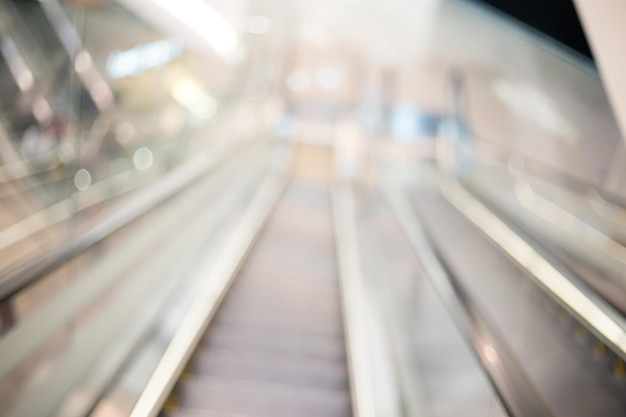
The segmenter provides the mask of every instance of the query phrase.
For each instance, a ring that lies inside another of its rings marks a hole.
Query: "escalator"
[[[626,407],[622,394],[624,378],[618,374],[610,347],[585,327],[469,221],[439,189],[419,184],[407,189],[407,207],[421,223],[449,282],[444,285],[422,250],[411,251],[401,235],[413,240],[416,229],[398,213],[385,185],[355,179],[349,194],[345,184],[330,175],[332,150],[308,145],[294,145],[292,171],[267,169],[267,161],[276,160],[277,147],[259,143],[190,188],[168,214],[156,212],[103,241],[112,249],[99,260],[97,247],[77,256],[78,265],[89,265],[82,280],[66,283],[53,276],[44,278],[16,298],[18,305],[39,292],[39,309],[23,308],[14,328],[0,343],[8,361],[23,362],[16,373],[5,370],[0,392],[6,399],[6,415],[102,416],[115,415],[141,416],[296,415],[359,416],[354,387],[370,383],[376,407],[394,398],[401,405],[390,415],[547,416],[623,415]],[[344,262],[356,259],[364,275],[365,339],[353,339],[355,324],[346,309],[355,306],[354,293],[345,285],[350,273]],[[354,349],[372,348],[366,359],[375,371],[371,376],[356,372]],[[102,286],[103,292],[72,297],[92,285]],[[166,244],[155,237],[168,230],[179,230]],[[352,195],[352,212],[340,208],[347,195]],[[345,236],[347,222],[355,226],[351,238]],[[22,352],[10,352],[19,340],[23,341]],[[31,330],[47,326],[36,336]],[[392,366],[380,363],[390,356]]]
[[[166,407],[167,415],[186,417],[205,415],[306,416],[350,416],[351,411],[339,289],[333,243],[328,185],[300,177],[296,174],[279,201],[212,321],[175,392],[176,402]]]
[[[212,162],[205,158],[194,176],[184,175],[184,170],[174,174],[151,190],[147,189],[121,207],[114,218],[85,227],[87,235],[95,233],[101,237],[88,243],[72,240],[48,249],[48,257],[38,258],[16,270],[12,281],[5,275],[2,285],[4,290],[2,306],[12,319],[3,316],[4,333],[0,339],[0,349],[2,353],[0,393],[3,399],[1,414],[39,415],[56,406],[75,388],[81,390],[88,386],[97,396],[117,371],[115,361],[123,361],[162,318],[167,316],[199,278],[191,273],[201,253],[204,261],[213,261],[218,249],[240,216],[241,208],[267,170],[266,162],[267,143],[260,142],[235,155],[224,153]],[[38,392],[47,392],[46,400],[32,402],[28,398]],[[38,268],[36,263],[55,259],[57,266]],[[105,357],[105,378],[96,364]],[[36,376],[40,369],[48,369],[48,376],[42,380]],[[94,384],[85,382],[94,374],[99,381]],[[81,249],[73,250],[69,247],[78,243]],[[81,272],[74,279],[70,271]],[[181,181],[185,176],[192,181]]]
[[[499,217],[502,212],[493,213],[459,184],[429,170],[427,163],[420,163],[423,174],[412,178],[406,192],[407,205],[421,224],[438,257],[444,262],[452,275],[458,277],[458,286],[466,291],[466,296],[475,301],[494,329],[506,343],[519,365],[519,373],[524,375],[553,415],[582,416],[594,415],[620,416],[625,414],[623,361],[621,347],[604,339],[601,328],[589,323],[586,317],[565,301],[569,293],[576,292],[578,298],[590,298],[599,314],[623,329],[624,321],[618,312],[578,281],[560,260],[552,257],[530,240],[520,246],[526,236],[516,232],[525,228],[509,224],[511,218]],[[557,286],[555,273],[572,280],[574,289],[565,288],[570,285],[563,280]],[[475,183],[485,189],[489,188],[488,183]],[[557,272],[548,272],[548,264]]]
[[[26,99],[49,99],[54,120],[34,121],[30,100],[23,119],[49,129],[64,119],[72,156],[53,148],[51,161],[20,151],[18,175],[11,176],[12,159],[5,158],[0,186],[0,415],[14,417],[386,416],[551,417],[626,416],[626,327],[624,293],[591,285],[611,274],[624,278],[622,266],[615,262],[592,265],[581,239],[566,239],[529,215],[516,196],[516,179],[493,172],[464,181],[424,160],[441,150],[430,138],[406,142],[385,124],[406,99],[422,107],[425,96],[442,103],[446,72],[468,72],[468,84],[477,70],[443,65],[423,71],[372,61],[370,51],[339,37],[328,44],[328,54],[317,53],[314,7],[259,0],[232,7],[237,37],[235,54],[223,56],[205,36],[200,45],[150,19],[162,12],[164,20],[201,35],[190,24],[225,12],[202,1],[197,13],[174,14],[163,1],[49,2],[7,2],[13,34],[37,81]],[[431,48],[438,60],[453,27],[460,27],[451,2],[441,2]],[[10,112],[0,115],[7,144],[19,150],[27,124]],[[16,97],[24,92],[6,65],[0,68],[0,86]],[[86,75],[101,76],[100,92],[114,92],[107,106],[99,106]],[[480,66],[480,81],[502,87],[516,72],[487,75]],[[570,195],[559,200],[582,217],[593,215]],[[617,241],[623,241],[606,218],[594,224]],[[116,59],[133,70],[121,78],[108,70]],[[75,183],[76,172],[85,170],[90,177],[86,188]],[[392,5],[400,15],[413,16],[408,5]],[[166,44],[156,65],[147,58]],[[376,34],[374,46],[395,43]],[[360,17],[339,14],[336,23]],[[432,119],[446,121],[450,115],[438,114]],[[614,333],[605,331],[600,322],[609,323]],[[111,38],[113,26],[125,29]],[[544,198],[555,191],[545,186]],[[412,59],[398,49],[396,56]]]
[[[277,174],[267,168],[267,160],[276,160],[275,146],[259,143],[219,163],[215,173],[202,178],[171,203],[144,213],[138,221],[107,236],[102,243],[60,263],[59,270],[44,274],[6,293],[3,305],[11,309],[13,316],[0,343],[3,355],[1,392],[3,415],[108,415],[106,403],[120,393],[131,401],[116,401],[116,409],[137,409],[154,378],[198,303],[212,312],[205,318],[208,327],[197,343],[186,344],[186,349],[195,347],[195,353],[179,363],[185,370],[173,377],[173,386],[159,391],[164,400],[154,410],[180,416],[237,414],[248,415],[318,415],[349,416],[352,412],[342,304],[335,251],[330,192],[330,153],[326,150],[298,150],[293,175],[282,193],[282,186],[271,186],[276,199],[263,196]],[[63,271],[69,268],[85,268],[81,279],[68,282]],[[221,295],[213,301],[202,301],[204,286]],[[125,376],[143,365],[130,390]],[[179,232],[167,242],[161,241],[168,228]],[[223,265],[234,262],[232,273],[224,272]],[[154,359],[146,367],[144,351]],[[251,239],[249,244],[241,240],[242,232]],[[43,379],[37,376],[42,369],[49,370]]]
[[[589,415],[620,416],[626,412],[626,403],[623,396],[623,386],[612,373],[611,365],[604,362],[606,358],[594,355],[592,337],[538,287],[530,279],[525,271],[510,260],[448,203],[442,195],[423,191],[413,193],[412,200],[415,208],[438,247],[473,295],[481,304],[495,325],[509,342],[520,361],[524,370],[556,415],[583,416]]]

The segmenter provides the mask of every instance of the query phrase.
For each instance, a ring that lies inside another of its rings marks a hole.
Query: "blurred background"
[[[626,7],[621,2],[476,0],[0,0],[0,416],[350,416],[626,416],[626,105],[623,48]]]

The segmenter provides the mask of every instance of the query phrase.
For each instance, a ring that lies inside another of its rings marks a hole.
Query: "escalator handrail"
[[[222,249],[217,263],[208,271],[204,281],[169,342],[164,352],[145,385],[131,412],[129,417],[157,417],[162,409],[168,396],[172,391],[201,340],[215,314],[252,247],[286,186],[290,176],[290,156],[284,166],[277,168],[268,174],[257,190],[256,195]]]
[[[442,181],[440,185],[446,199],[511,259],[527,272],[528,276],[534,279],[542,290],[557,302],[622,360],[626,360],[626,320],[611,303],[604,299],[602,293],[588,288],[583,279],[578,278],[557,260],[526,236],[524,232],[511,225],[502,214],[497,213],[483,201],[475,196],[460,183],[453,181]],[[580,286],[577,282],[584,283]]]
[[[181,192],[233,154],[243,144],[238,144],[218,151],[197,156],[191,161],[168,174],[161,180],[141,191],[127,204],[84,231],[70,237],[65,242],[52,248],[43,255],[38,251],[10,269],[0,280],[0,304],[4,302],[78,255],[139,218]]]
[[[122,196],[130,193],[147,184],[141,181],[128,182],[128,177],[134,174],[138,176],[140,169],[130,169],[95,183],[83,194],[79,191],[73,193],[68,197],[36,212],[31,215],[20,220],[8,227],[0,230],[0,252],[16,244],[51,229],[55,226],[71,221],[73,217],[86,210],[99,205],[104,205]],[[112,185],[118,186],[114,191],[107,191]],[[37,187],[45,186],[46,183],[34,185]],[[14,191],[18,195],[24,188]],[[0,194],[0,200],[7,196]],[[102,189],[107,190],[106,194],[102,193]]]
[[[508,415],[515,417],[553,416],[552,412],[535,389],[504,339],[489,321],[465,288],[461,281],[446,261],[414,213],[400,190],[395,189],[394,185],[388,183],[383,186],[385,196],[408,239],[423,266],[427,277],[432,283],[461,332],[475,354]]]

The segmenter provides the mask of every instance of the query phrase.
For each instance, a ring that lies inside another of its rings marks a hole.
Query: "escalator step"
[[[209,351],[216,349],[227,349],[245,352],[253,352],[279,354],[306,358],[339,361],[345,361],[345,348],[343,338],[324,335],[306,333],[301,331],[289,331],[254,327],[236,326],[213,323],[204,339],[204,347]]]
[[[303,273],[288,273],[281,269],[280,276],[273,276],[269,274],[242,274],[238,277],[231,290],[231,294],[246,293],[253,291],[267,291],[265,292],[281,290],[276,296],[281,298],[288,297],[297,297],[304,300],[311,301],[319,299],[330,299],[339,305],[339,290],[336,283],[331,281],[325,281],[311,277],[307,278]]]
[[[351,415],[349,394],[344,391],[335,391],[312,388],[306,388],[275,384],[211,377],[197,377],[183,384],[181,403],[185,405],[175,413],[177,417],[186,417],[207,415],[206,411],[227,413],[231,415],[244,414],[261,417],[291,417],[295,416],[306,417],[316,417],[320,416],[331,417],[347,417]],[[192,410],[202,408],[202,412]]]
[[[270,329],[290,331],[299,331],[307,333],[337,337],[341,337],[343,333],[343,327],[340,318],[335,316],[326,314],[322,315],[304,314],[291,311],[287,313],[278,309],[274,310],[261,310],[257,311],[245,310],[233,310],[219,311],[214,319],[214,323],[258,327],[265,329]]]
[[[208,353],[203,353],[193,359],[193,371],[196,375],[264,382],[287,385],[297,387],[305,387],[348,391],[348,385],[347,370],[343,364],[332,361],[253,352],[244,353],[225,349],[213,349]]]
[[[341,307],[338,299],[339,295],[326,297],[318,296],[314,296],[314,290],[300,294],[295,293],[283,294],[276,294],[276,291],[269,288],[259,288],[249,288],[239,293],[239,288],[230,290],[234,293],[238,293],[236,297],[229,297],[224,300],[220,308],[225,310],[243,308],[247,308],[252,310],[264,308],[270,305],[277,309],[293,309],[304,312],[332,314],[337,317],[341,317]]]

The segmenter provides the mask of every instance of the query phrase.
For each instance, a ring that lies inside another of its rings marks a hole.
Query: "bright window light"
[[[193,31],[197,34],[204,40],[209,43],[214,50],[221,55],[226,56],[232,55],[236,50],[238,39],[236,31],[228,21],[208,4],[202,0],[151,0],[153,4],[157,6],[182,23],[189,29]]]
[[[107,61],[107,73],[110,77],[115,79],[139,74],[150,69],[159,68],[178,57],[182,52],[183,46],[181,42],[173,39],[167,39],[156,42],[140,44],[130,50],[112,52]]]

